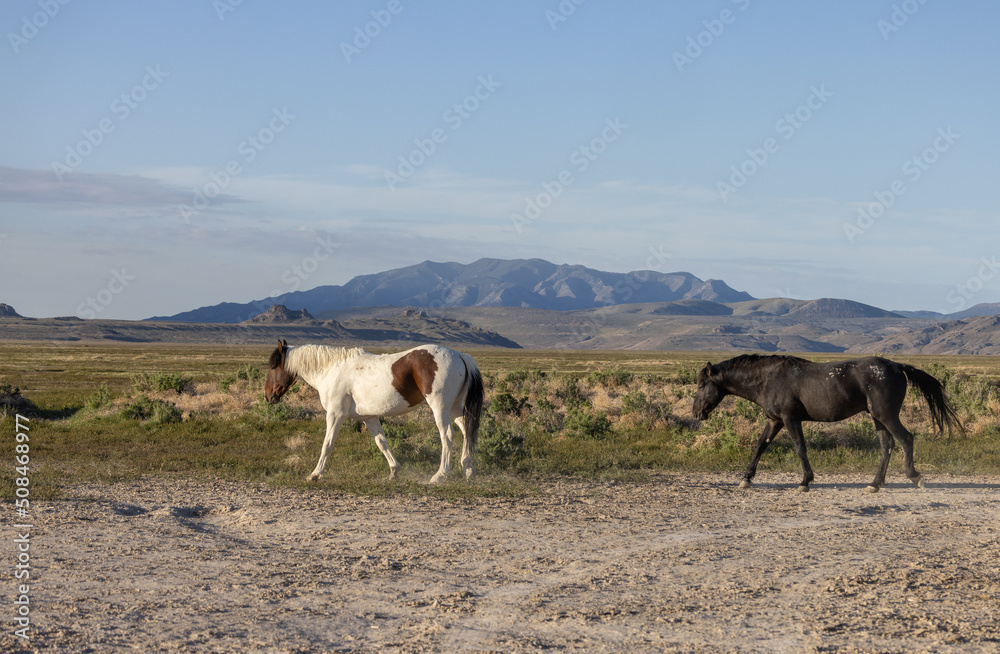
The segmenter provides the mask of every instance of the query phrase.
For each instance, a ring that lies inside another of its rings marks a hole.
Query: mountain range
[[[891,311],[844,299],[795,300],[787,298],[756,299],[748,293],[733,289],[722,280],[703,280],[687,272],[636,271],[623,273],[601,271],[578,265],[556,264],[540,259],[505,260],[486,258],[468,264],[425,261],[416,265],[355,277],[343,285],[325,285],[245,303],[224,302],[171,315],[151,317],[149,321],[239,324],[266,312],[271,306],[282,305],[292,311],[307,311],[312,317],[357,307],[419,307],[437,309],[485,307],[504,307],[567,311],[598,309],[621,305],[665,303],[653,312],[660,315],[743,316],[782,316],[804,320],[854,318],[909,318],[942,321],[1000,314],[1000,303],[979,304],[951,315],[930,311]]]
[[[557,265],[540,259],[516,260],[482,259],[470,264],[424,262],[416,265],[354,278],[342,286],[324,286],[248,303],[223,303],[144,321],[83,320],[73,317],[43,319],[21,318],[13,308],[0,304],[0,338],[7,340],[104,341],[203,343],[273,343],[278,337],[294,341],[392,347],[415,342],[432,342],[461,347],[489,347],[859,353],[1000,354],[1000,304],[982,304],[949,315],[928,311],[891,311],[847,299],[755,298],[718,280],[702,280],[687,272],[661,273],[650,271],[611,273],[574,265]]]
[[[577,265],[558,265],[540,259],[518,260],[482,259],[470,264],[426,262],[381,273],[357,276],[342,286],[326,285],[247,303],[222,303],[167,316],[152,317],[148,320],[211,323],[239,323],[262,313],[274,305],[281,304],[291,310],[306,310],[313,315],[354,307],[409,306],[436,308],[469,307],[515,307],[564,311],[589,309],[620,304],[696,300],[715,302],[736,302],[755,299],[747,293],[735,290],[720,280],[702,280],[687,272],[663,273],[648,271],[617,273],[600,271]]]

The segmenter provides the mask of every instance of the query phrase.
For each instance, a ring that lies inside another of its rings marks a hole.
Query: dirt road
[[[753,490],[740,491],[736,475],[663,474],[655,483],[620,484],[567,480],[544,485],[531,497],[457,503],[425,498],[365,498],[153,477],[139,482],[70,488],[74,500],[33,505],[31,604],[31,641],[15,638],[8,619],[0,643],[2,651],[299,652],[535,651],[539,650],[750,652],[1000,652],[1000,478],[938,477],[924,491],[898,481],[874,496],[862,492],[868,478],[821,476],[808,494],[796,493],[796,474],[761,473]]]

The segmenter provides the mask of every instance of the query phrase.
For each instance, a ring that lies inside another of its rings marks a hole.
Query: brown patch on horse
[[[393,363],[391,370],[393,377],[392,384],[395,389],[407,402],[411,407],[420,404],[431,391],[438,365],[433,356],[425,350],[413,350]]]

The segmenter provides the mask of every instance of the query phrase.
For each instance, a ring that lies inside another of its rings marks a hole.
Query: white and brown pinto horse
[[[308,480],[320,479],[340,427],[347,419],[359,419],[365,423],[390,467],[390,479],[394,478],[399,465],[390,450],[378,417],[404,414],[425,403],[431,408],[443,444],[440,467],[430,481],[437,484],[447,478],[451,462],[452,420],[458,425],[464,436],[461,464],[467,478],[473,475],[479,425],[483,401],[483,380],[472,356],[435,345],[425,345],[395,354],[375,355],[362,349],[307,345],[288,347],[286,341],[279,341],[279,346],[271,355],[265,389],[265,400],[274,405],[298,378],[316,389],[326,413],[326,432],[318,462]]]

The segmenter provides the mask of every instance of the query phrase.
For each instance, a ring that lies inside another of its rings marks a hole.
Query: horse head
[[[707,419],[709,415],[729,393],[725,389],[720,382],[719,371],[709,362],[698,374],[698,383],[693,405],[693,415],[700,420]]]
[[[265,385],[265,399],[270,404],[276,404],[295,382],[297,377],[286,369],[288,347],[286,341],[279,340],[279,345],[272,354],[269,361],[269,370]]]

